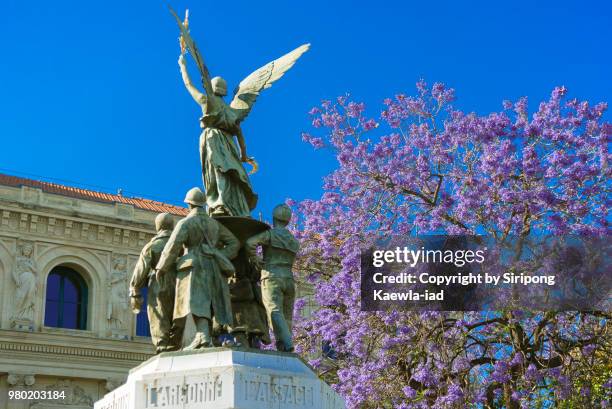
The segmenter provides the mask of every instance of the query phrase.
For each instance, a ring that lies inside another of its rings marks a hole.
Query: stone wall
[[[137,209],[130,205],[96,202],[47,193],[35,188],[0,186],[0,408],[91,408],[96,400],[123,382],[129,369],[152,356],[153,349],[149,339],[135,336],[136,317],[129,309],[127,298],[128,281],[141,248],[154,234],[153,221],[156,213]],[[58,266],[69,267],[81,275],[88,288],[86,329],[78,330],[48,327],[44,325],[47,278],[52,269]],[[36,401],[6,400],[10,390],[64,390],[64,399]]]

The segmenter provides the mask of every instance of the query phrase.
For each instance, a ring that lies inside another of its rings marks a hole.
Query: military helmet
[[[200,207],[204,207],[206,203],[206,199],[204,194],[201,189],[197,188],[199,187],[194,187],[188,191],[184,200],[184,202],[192,205]]]
[[[227,84],[225,80],[221,77],[218,76],[211,79],[211,83],[212,87],[214,93],[218,95],[223,96],[227,95]]]
[[[172,216],[168,213],[160,213],[155,219],[155,226],[157,231],[165,230],[169,230],[173,229],[174,225],[174,220]]]
[[[285,204],[280,204],[273,209],[273,219],[283,222],[287,223],[291,220],[292,212],[289,206]]]

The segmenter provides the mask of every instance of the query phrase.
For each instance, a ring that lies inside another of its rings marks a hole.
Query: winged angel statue
[[[242,162],[251,164],[253,168],[251,174],[257,171],[258,166],[254,159],[247,156],[246,144],[241,128],[241,123],[248,115],[261,91],[269,87],[289,70],[301,55],[309,49],[309,44],[303,45],[256,70],[240,82],[229,105],[222,98],[227,95],[227,86],[225,80],[220,77],[211,78],[203,59],[189,33],[188,11],[183,22],[172,9],[181,31],[180,43],[182,52],[178,61],[185,86],[193,98],[202,108],[201,126],[203,130],[200,139],[200,153],[203,177],[209,214],[214,215],[239,216],[250,216],[250,212],[257,205],[257,194],[254,192]],[[186,51],[192,55],[200,72],[204,93],[200,92],[192,83],[188,74],[185,59]],[[236,146],[234,137],[238,140],[239,152]]]

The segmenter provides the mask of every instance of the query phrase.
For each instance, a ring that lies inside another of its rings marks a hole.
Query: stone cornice
[[[145,361],[153,355],[151,344],[135,341],[122,341],[83,336],[71,334],[27,333],[8,330],[0,330],[0,352],[8,352],[18,354],[22,353],[31,356],[31,354],[42,354],[58,358],[62,356],[84,358],[88,360],[96,359],[120,361],[124,364],[127,360],[130,366]]]
[[[64,209],[53,207],[49,207],[41,205],[35,205],[12,201],[8,201],[0,197],[0,209],[4,209],[17,212],[23,211],[44,216],[54,215],[59,218],[63,218],[78,221],[85,220],[100,224],[111,226],[128,226],[133,229],[138,230],[149,231],[153,230],[153,219],[156,214],[152,212],[151,222],[137,221],[115,217],[111,217],[103,215],[99,215],[77,211],[73,209]]]
[[[92,216],[75,214],[75,212],[63,212],[56,209],[27,208],[23,206],[7,205],[0,200],[0,233],[16,237],[25,236],[32,236],[39,237],[41,241],[64,243],[71,241],[80,248],[84,246],[102,249],[110,246],[119,247],[123,249],[130,248],[137,253],[154,236],[154,229],[152,225]]]

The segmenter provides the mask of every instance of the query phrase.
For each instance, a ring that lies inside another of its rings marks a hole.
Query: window
[[[87,286],[81,275],[71,268],[64,266],[57,266],[50,273],[47,280],[46,299],[45,318],[44,325],[50,327],[54,327],[85,330],[87,326],[87,309],[88,291]]]
[[[148,287],[141,288],[141,294],[143,298],[143,304],[136,318],[136,335],[139,336],[150,337],[150,329],[148,317],[147,312],[147,293]]]

